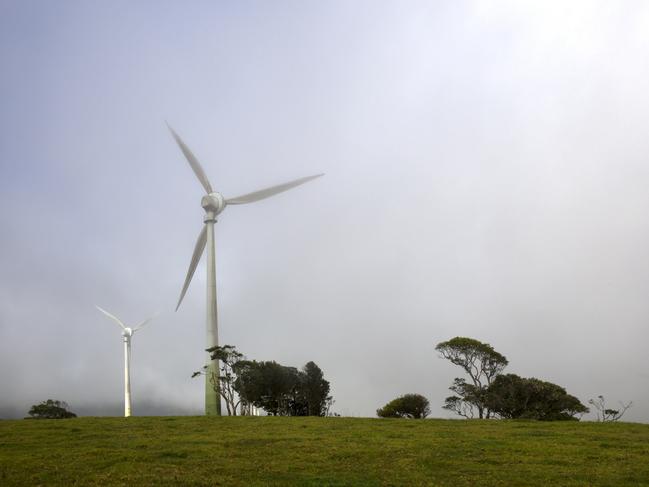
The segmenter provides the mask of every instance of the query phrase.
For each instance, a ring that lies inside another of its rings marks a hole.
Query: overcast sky
[[[203,411],[203,382],[189,377],[205,360],[205,269],[202,261],[179,312],[173,312],[202,220],[201,187],[166,128],[167,119],[201,161],[215,189],[229,197],[321,171],[327,176],[262,202],[227,208],[216,226],[220,343],[233,344],[250,358],[300,366],[313,359],[331,382],[336,412],[366,417],[395,396],[415,391],[430,398],[433,417],[453,416],[441,408],[451,382],[461,371],[438,357],[433,346],[454,336],[469,336],[489,343],[511,361],[507,371],[555,382],[583,401],[603,393],[613,407],[619,400],[635,402],[624,419],[649,422],[649,93],[649,6],[644,1],[483,1],[107,2],[1,1],[0,7],[0,417],[24,416],[30,405],[48,398],[62,399],[83,414],[121,414],[123,361],[120,329],[93,308],[96,303],[133,324],[160,310],[160,317],[134,337],[132,353],[133,413],[194,414]]]

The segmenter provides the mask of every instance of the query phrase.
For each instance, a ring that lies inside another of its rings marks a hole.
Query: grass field
[[[591,486],[627,486],[649,485],[649,425],[622,423],[414,420],[335,418],[280,418],[270,417],[216,418],[194,417],[134,417],[130,418],[82,418],[66,420],[0,420],[0,485],[212,485],[235,486],[275,485],[321,486],[365,485],[372,486],[393,485],[494,486],[498,485]]]

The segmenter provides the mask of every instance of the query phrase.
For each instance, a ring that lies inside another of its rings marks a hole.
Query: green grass
[[[282,418],[266,417],[220,418],[190,417],[133,417],[129,418],[83,418],[64,420],[34,420],[0,421],[0,485],[212,485],[235,486],[278,485],[320,486],[366,485],[519,486],[628,486],[649,485],[649,425],[618,423],[491,421],[407,420],[336,418]]]

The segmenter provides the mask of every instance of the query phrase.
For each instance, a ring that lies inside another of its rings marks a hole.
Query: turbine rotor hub
[[[215,216],[222,212],[226,208],[226,203],[224,198],[221,194],[217,192],[213,192],[206,195],[202,197],[201,204],[203,208],[207,213],[211,213]]]
[[[133,334],[133,330],[130,328],[128,327],[123,330],[122,335],[123,336],[125,340],[130,339],[130,338]]]

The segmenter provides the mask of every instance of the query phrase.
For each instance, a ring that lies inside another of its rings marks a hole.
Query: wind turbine
[[[131,402],[130,377],[131,338],[134,333],[143,327],[151,321],[153,317],[149,318],[132,328],[128,327],[120,320],[115,316],[98,306],[96,306],[98,310],[116,322],[122,329],[122,334],[124,345],[124,389],[125,393],[124,400],[124,416],[127,417],[131,416]]]
[[[218,324],[215,267],[214,226],[217,216],[229,205],[247,204],[261,200],[290,189],[324,175],[319,174],[298,179],[232,198],[225,198],[220,192],[215,192],[198,160],[176,132],[167,124],[170,131],[207,194],[202,197],[201,205],[205,211],[204,225],[198,237],[176,309],[177,311],[184,297],[199,261],[207,245],[207,300],[206,311],[207,349],[218,346]],[[208,353],[205,388],[205,415],[221,415],[221,400],[211,383],[219,384],[219,369],[218,360],[212,360]]]

